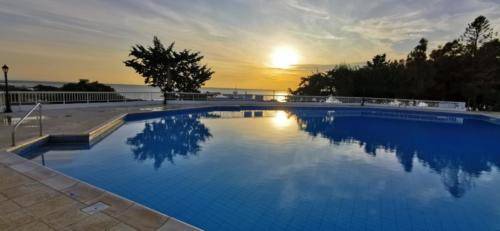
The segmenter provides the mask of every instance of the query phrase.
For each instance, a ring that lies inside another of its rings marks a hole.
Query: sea
[[[234,94],[232,93],[241,94],[247,94],[270,95],[288,95],[287,91],[281,90],[270,90],[258,89],[226,88],[204,87],[200,89],[202,93],[206,92],[228,94]],[[157,88],[145,85],[118,84],[110,84],[104,83],[104,84],[112,87],[118,92],[150,92],[157,93],[161,91]],[[38,81],[22,80],[10,80],[9,83],[15,86],[22,87],[31,88],[39,84],[44,85],[56,87],[60,87],[67,82]]]

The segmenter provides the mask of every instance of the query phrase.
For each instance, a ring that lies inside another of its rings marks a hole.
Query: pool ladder
[[[42,116],[42,105],[41,103],[37,103],[24,117],[13,126],[12,133],[12,146],[16,146],[16,131],[19,126],[34,112],[38,109],[38,117],[37,115],[39,122],[39,135],[40,137],[43,136]]]

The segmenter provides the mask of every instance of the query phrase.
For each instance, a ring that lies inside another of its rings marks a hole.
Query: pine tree
[[[476,18],[473,22],[468,25],[464,33],[461,37],[461,41],[464,42],[467,48],[471,55],[476,55],[478,50],[481,45],[492,40],[494,35],[493,29],[491,27],[489,20],[485,17],[481,15]]]
[[[421,63],[426,61],[427,59],[427,52],[428,40],[424,38],[422,38],[419,42],[419,44],[415,47],[413,51],[411,51],[409,55],[407,57],[407,63]]]
[[[146,84],[155,87],[159,87],[164,96],[164,103],[166,105],[167,93],[172,92],[199,92],[199,88],[207,81],[211,78],[214,72],[205,65],[201,65],[200,62],[204,57],[198,52],[193,52],[189,50],[183,50],[179,52],[174,50],[174,43],[172,43],[166,48],[159,39],[155,36],[153,40],[153,46],[147,47],[138,44],[132,47],[129,55],[134,58],[124,61],[125,66],[132,68],[144,78]]]

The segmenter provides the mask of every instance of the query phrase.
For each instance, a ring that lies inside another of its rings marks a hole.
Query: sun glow
[[[278,47],[273,50],[273,51],[271,55],[271,67],[276,68],[283,69],[287,69],[291,67],[292,66],[297,64],[299,60],[299,56],[297,51],[295,49],[288,47]]]

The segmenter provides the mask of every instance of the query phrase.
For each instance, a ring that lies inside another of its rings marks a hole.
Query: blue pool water
[[[133,116],[120,128],[92,147],[73,145],[43,147],[29,154],[35,161],[43,161],[47,166],[135,201],[206,230],[500,230],[500,126],[498,121],[472,116],[379,110],[331,109],[275,109],[244,108],[231,110],[200,110],[160,113],[148,116]]]

